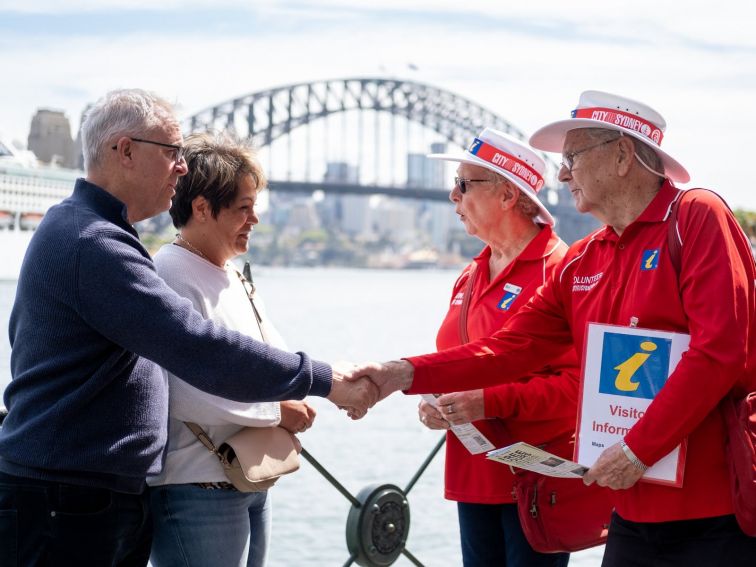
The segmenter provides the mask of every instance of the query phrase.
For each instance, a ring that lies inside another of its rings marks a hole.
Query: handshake
[[[362,418],[372,406],[392,393],[399,390],[406,390],[411,386],[413,377],[413,366],[405,360],[399,360],[383,363],[371,362],[360,365],[344,363],[333,364],[333,377],[331,390],[327,398],[338,407],[347,411],[348,416],[354,420]]]

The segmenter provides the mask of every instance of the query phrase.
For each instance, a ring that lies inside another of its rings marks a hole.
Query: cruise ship
[[[70,195],[74,186],[75,178],[84,176],[81,171],[41,165],[32,152],[17,149],[0,139],[0,280],[17,280],[23,258],[34,231],[48,209]]]

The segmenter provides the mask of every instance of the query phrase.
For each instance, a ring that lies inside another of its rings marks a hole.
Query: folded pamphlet
[[[524,442],[520,442],[488,452],[486,458],[508,465],[521,468],[549,476],[565,478],[582,478],[589,468],[576,462],[570,461]]]

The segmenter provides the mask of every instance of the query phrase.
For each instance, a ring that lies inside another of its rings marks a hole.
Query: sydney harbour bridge
[[[317,195],[380,195],[394,198],[448,202],[452,173],[443,163],[427,160],[424,156],[431,151],[460,152],[485,127],[492,127],[524,140],[526,135],[504,118],[460,95],[418,82],[389,78],[345,78],[287,85],[251,93],[218,103],[187,118],[184,129],[189,132],[225,130],[249,139],[260,149],[260,158],[269,176],[272,194],[295,193]],[[540,196],[557,220],[557,227],[563,239],[570,242],[586,234],[595,226],[589,217],[576,213],[568,190],[556,181],[557,164],[550,156],[542,154],[547,163],[546,184]]]

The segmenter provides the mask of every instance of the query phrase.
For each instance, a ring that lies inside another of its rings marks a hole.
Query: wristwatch
[[[622,440],[620,444],[623,451],[626,456],[635,467],[644,472],[648,470],[649,466],[645,465],[633,452],[626,443]]]

